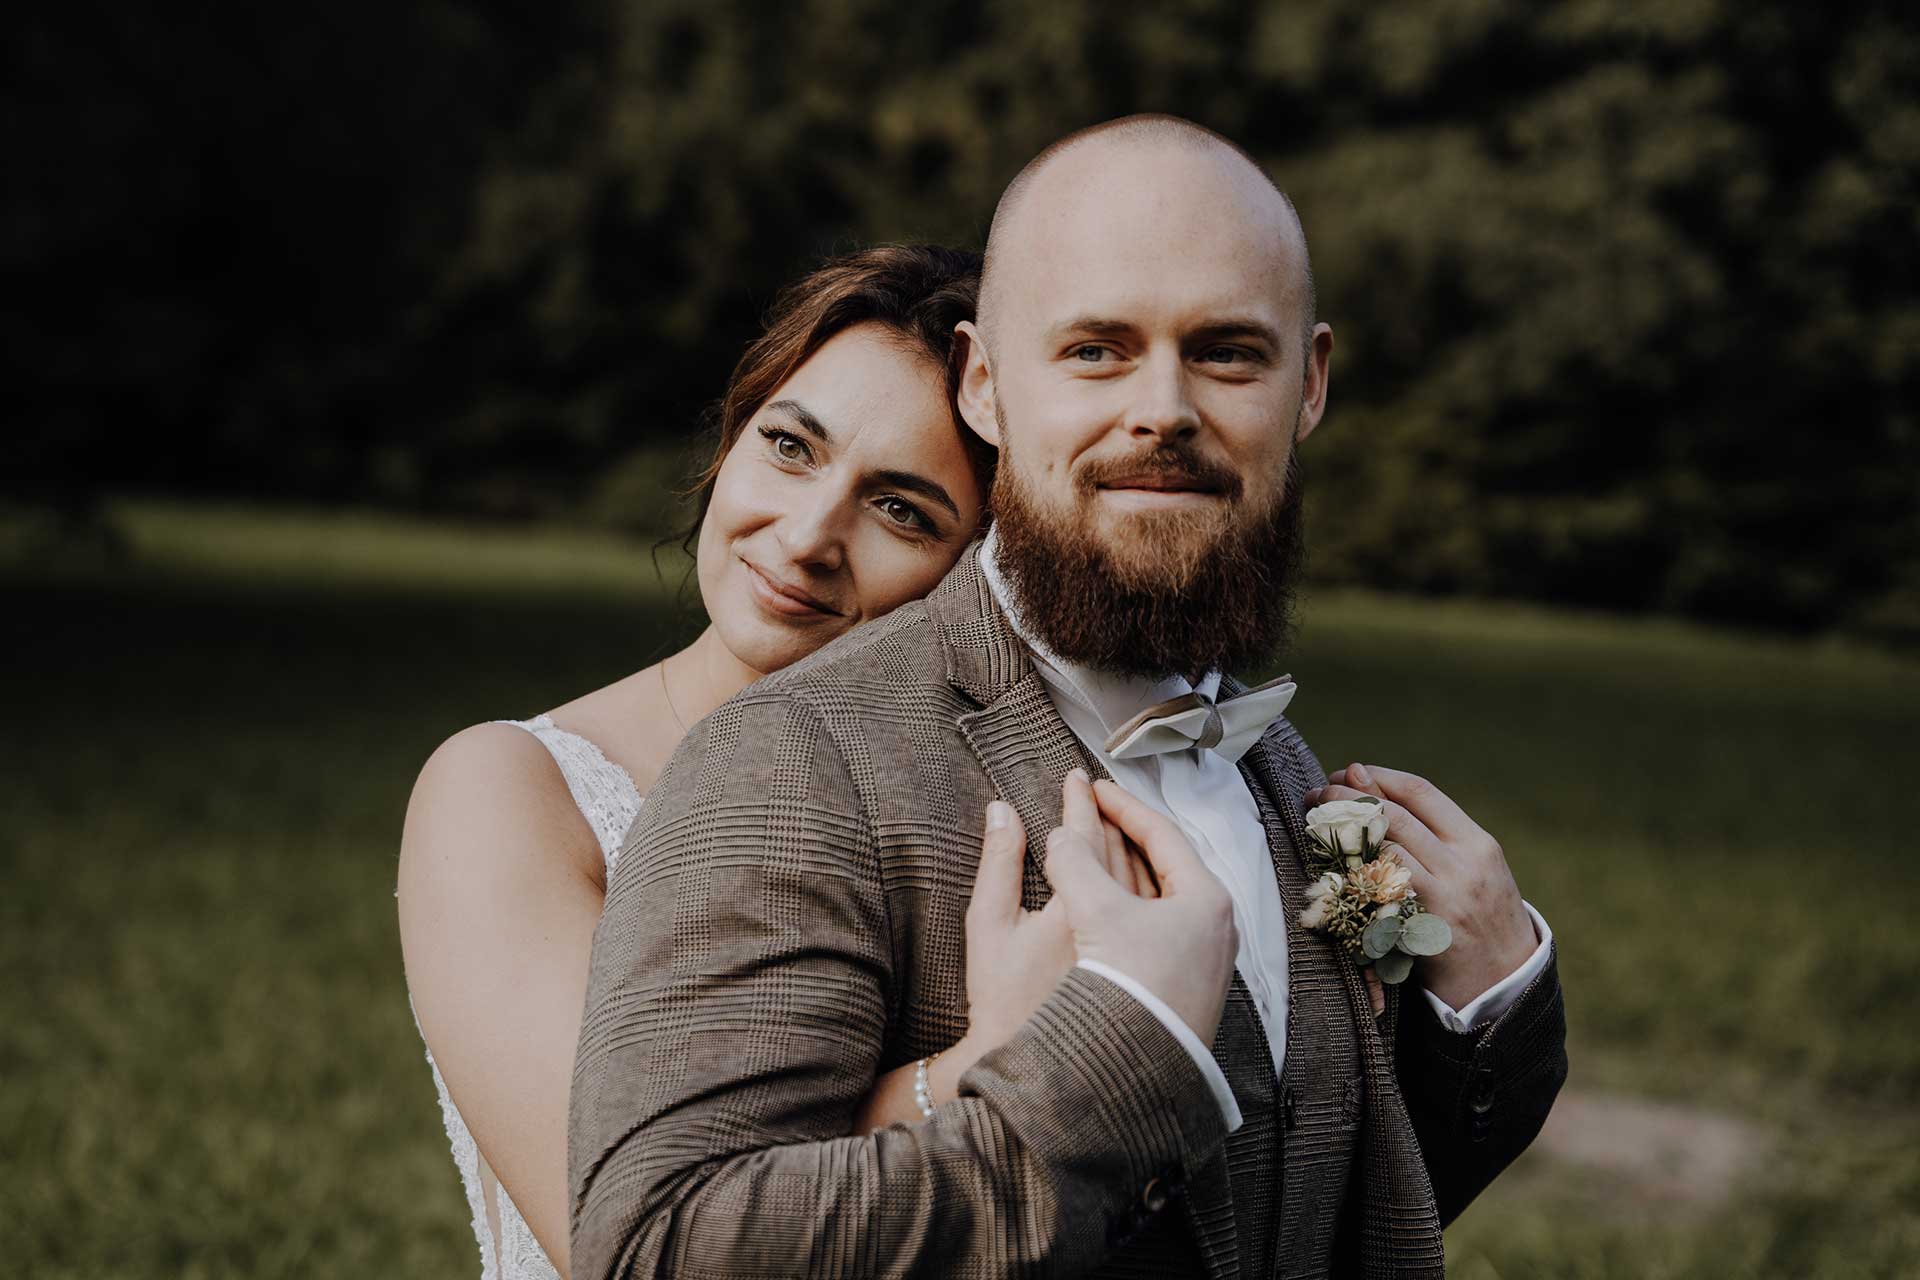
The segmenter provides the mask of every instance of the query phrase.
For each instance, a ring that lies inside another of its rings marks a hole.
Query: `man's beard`
[[[1244,487],[1238,474],[1203,459],[1185,443],[1167,443],[1146,454],[1085,464],[1074,478],[1075,506],[1064,512],[1049,507],[1028,490],[1011,457],[1002,457],[991,495],[999,566],[1012,587],[1022,624],[1056,656],[1104,671],[1159,679],[1177,673],[1195,681],[1208,672],[1242,670],[1277,653],[1291,634],[1295,591],[1304,557],[1303,500],[1297,453],[1290,454],[1283,493],[1263,511],[1245,512],[1235,504]],[[1223,493],[1225,500],[1201,511],[1134,512],[1121,517],[1112,547],[1092,528],[1098,481],[1149,471],[1190,480]]]

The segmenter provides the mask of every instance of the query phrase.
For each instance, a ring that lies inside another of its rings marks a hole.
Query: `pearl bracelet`
[[[914,1082],[914,1099],[924,1118],[932,1118],[935,1110],[929,1082],[929,1067],[941,1054],[936,1053],[918,1060],[915,1067]]]

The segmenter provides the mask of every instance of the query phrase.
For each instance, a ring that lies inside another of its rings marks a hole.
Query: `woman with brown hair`
[[[995,455],[955,415],[954,325],[974,314],[979,257],[925,246],[892,246],[835,259],[795,283],[777,300],[766,331],[742,356],[719,406],[717,448],[699,486],[697,578],[710,625],[684,650],[530,720],[477,725],[453,736],[427,762],[413,792],[402,842],[398,900],[407,977],[480,1243],[483,1276],[515,1280],[566,1274],[568,1235],[566,1147],[568,1095],[593,935],[624,832],[689,727],[748,684],[935,587],[976,535],[983,521]],[[934,1102],[952,1099],[960,1073],[1036,1008],[1074,959],[1061,921],[1014,911],[969,913],[969,955],[1019,955],[1019,965],[1001,965],[989,991],[971,991],[972,1029],[932,1064],[926,1084]],[[883,1076],[853,1122],[856,1132],[921,1117],[913,1066]]]

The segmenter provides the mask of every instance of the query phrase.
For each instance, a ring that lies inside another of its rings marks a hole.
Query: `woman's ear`
[[[972,321],[962,321],[956,327],[956,343],[959,347],[960,374],[958,386],[957,403],[960,415],[974,433],[997,448],[1000,444],[1000,432],[993,391],[993,379],[984,338]]]

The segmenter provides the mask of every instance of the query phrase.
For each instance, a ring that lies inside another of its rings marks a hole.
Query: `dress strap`
[[[607,757],[592,741],[555,725],[549,716],[543,714],[528,720],[505,720],[497,722],[518,727],[533,735],[550,753],[566,782],[573,800],[594,833],[611,875],[627,830],[644,800],[627,770]]]

